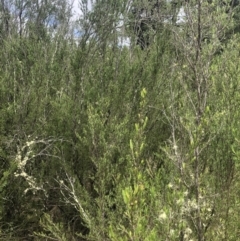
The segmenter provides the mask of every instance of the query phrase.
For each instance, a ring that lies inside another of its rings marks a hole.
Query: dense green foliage
[[[164,1],[155,1],[100,0],[95,2],[82,0],[80,4],[82,13],[76,21],[71,20],[71,8],[65,0],[45,1],[4,1],[0,3],[0,229],[0,240],[18,241],[22,240],[37,241],[45,240],[68,241],[86,240],[97,241],[217,241],[221,240],[234,241],[238,239],[240,228],[239,224],[240,200],[238,188],[240,184],[240,139],[238,108],[240,101],[240,71],[238,62],[240,57],[239,14],[238,1],[220,3],[216,1]],[[127,36],[131,41],[130,45],[122,46],[122,42]],[[145,11],[150,14],[149,18],[141,14]],[[179,19],[179,11],[185,12]],[[139,38],[146,42],[142,45]]]

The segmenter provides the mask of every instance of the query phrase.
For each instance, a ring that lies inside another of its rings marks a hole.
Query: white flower
[[[182,198],[181,198],[177,200],[176,203],[178,205],[182,205],[184,203],[184,199]]]
[[[185,197],[188,196],[188,191],[186,191],[183,193]]]
[[[185,234],[189,234],[188,235],[192,233],[192,230],[190,228],[186,228],[185,233]]]
[[[165,212],[163,211],[162,210],[158,217],[159,222],[160,221],[163,221],[167,219],[167,216]]]
[[[170,230],[169,234],[170,232],[170,236],[174,236],[175,234],[175,230],[171,229]]]

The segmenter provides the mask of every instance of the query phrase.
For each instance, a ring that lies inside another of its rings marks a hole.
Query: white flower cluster
[[[38,190],[44,190],[43,187],[37,185],[36,181],[35,180],[32,176],[27,174],[25,170],[26,165],[29,160],[35,157],[35,155],[31,155],[32,153],[32,146],[37,143],[35,142],[37,141],[33,140],[25,143],[27,144],[25,145],[21,148],[18,147],[17,156],[16,154],[15,160],[18,166],[18,170],[13,174],[17,177],[21,176],[22,177],[26,180],[29,186],[24,192],[25,194],[30,190],[32,190],[34,192]],[[23,153],[26,152],[26,153],[24,156]],[[27,149],[27,153],[26,151]]]

